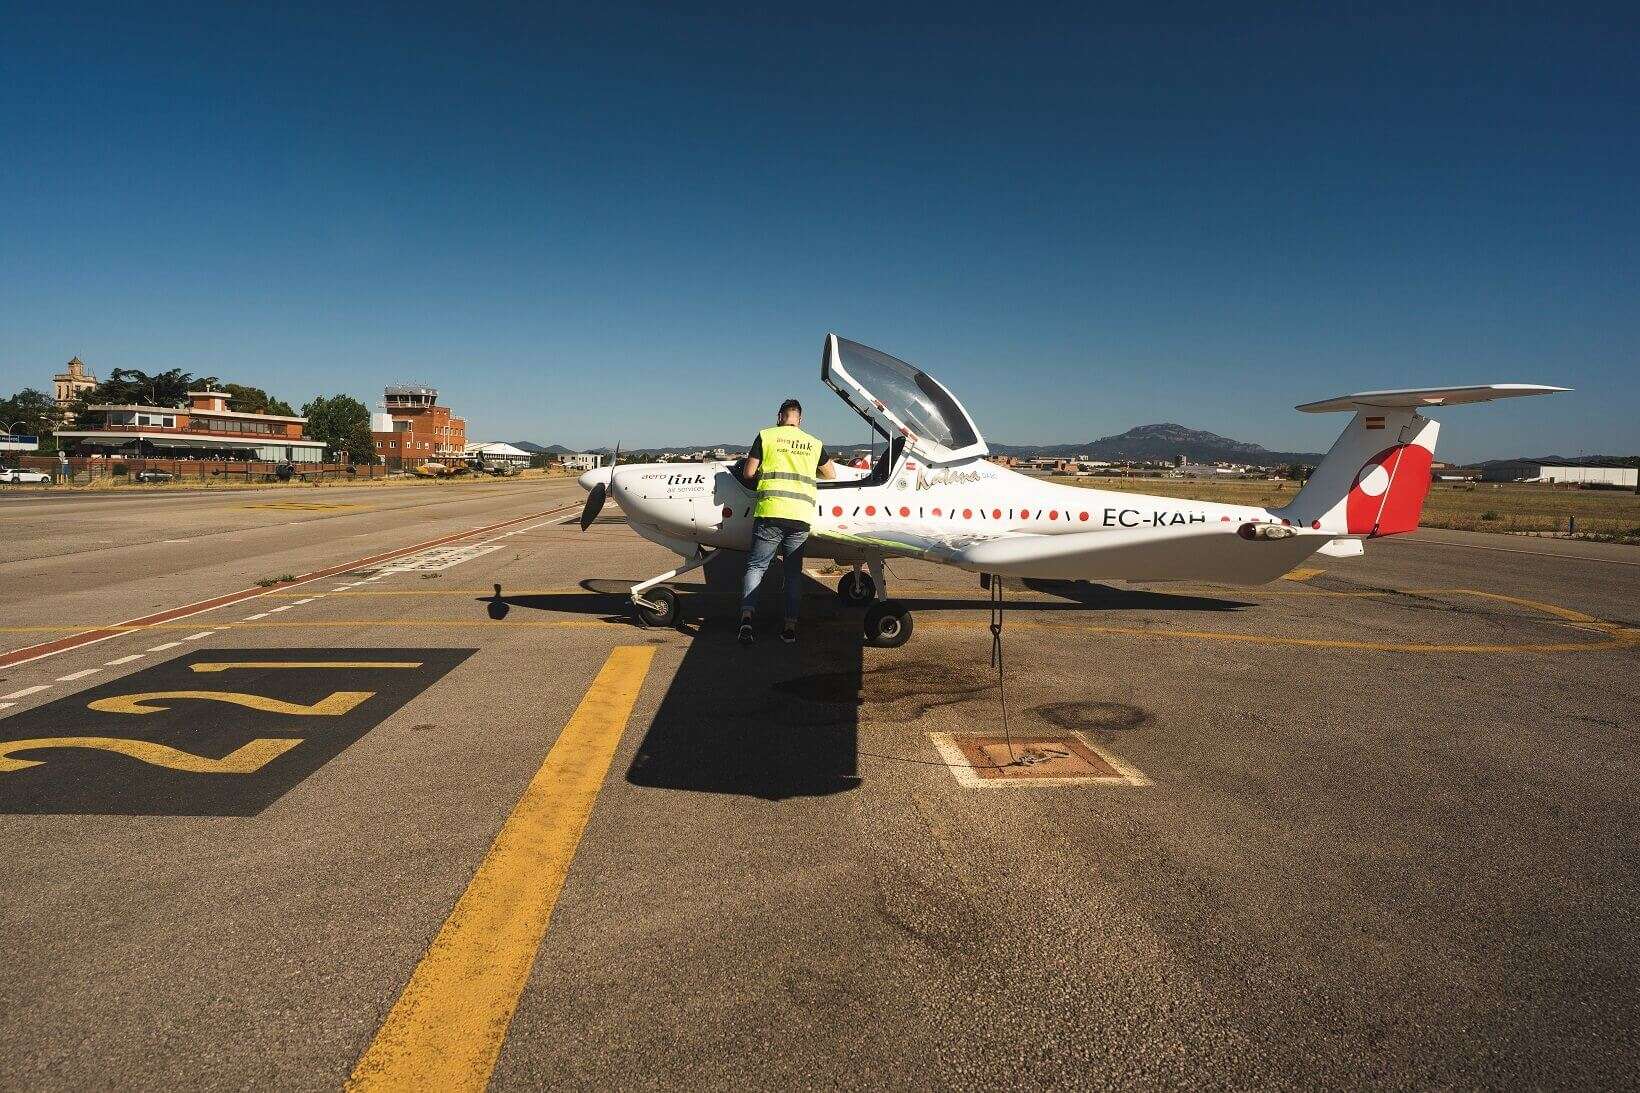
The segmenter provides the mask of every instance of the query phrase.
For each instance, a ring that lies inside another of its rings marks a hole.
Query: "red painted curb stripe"
[[[528,521],[551,516],[575,508],[571,504],[482,527],[472,529],[321,569],[268,588],[255,587],[104,627],[0,654],[1,669],[88,645],[149,626],[172,621],[265,594],[273,588],[286,588],[319,580],[363,566],[385,561]]]

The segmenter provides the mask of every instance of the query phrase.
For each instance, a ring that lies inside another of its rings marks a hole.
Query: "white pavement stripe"
[[[140,659],[146,654],[143,653],[135,653],[121,657],[105,662],[105,666],[116,666]]]
[[[284,605],[272,608],[268,613],[268,614],[286,611],[290,610],[293,604],[288,605]]]
[[[0,702],[0,709],[8,708],[14,704],[10,702]]]
[[[55,682],[71,682],[102,670],[100,667],[92,667],[58,677]]]
[[[179,641],[168,642],[149,648],[146,652],[155,652],[164,651],[175,647],[182,643]]]
[[[15,699],[22,698],[35,693],[49,689],[49,684],[42,684],[24,688],[5,695],[0,695],[0,699]]]
[[[257,613],[244,617],[244,621],[252,621],[265,618],[270,612],[260,612],[262,613]]]
[[[318,597],[308,597],[293,602],[290,606],[297,606],[306,604]]]
[[[214,630],[207,630],[192,634],[180,640],[185,641],[192,641],[201,639],[214,633]]]

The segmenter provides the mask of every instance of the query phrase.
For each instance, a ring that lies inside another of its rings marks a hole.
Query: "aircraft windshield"
[[[838,362],[849,379],[917,437],[932,441],[953,452],[979,443],[980,439],[969,417],[951,394],[928,374],[898,359],[859,343],[838,337],[837,342]]]

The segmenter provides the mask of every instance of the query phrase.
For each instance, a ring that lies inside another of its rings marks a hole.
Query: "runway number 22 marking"
[[[374,695],[374,691],[338,691],[314,703],[304,704],[239,692],[200,690],[172,690],[112,696],[88,702],[88,707],[99,712],[142,715],[168,710],[168,706],[147,704],[166,699],[191,699],[229,703],[266,712],[297,716],[340,716],[350,711]]]
[[[217,760],[148,741],[109,737],[79,737],[49,737],[0,742],[0,772],[16,771],[42,765],[45,761],[14,758],[16,752],[46,748],[82,748],[102,750],[124,755],[158,767],[192,773],[213,774],[250,774],[303,741],[298,738],[260,738],[252,740]]]
[[[256,738],[217,760],[149,741],[99,736],[62,736],[0,742],[0,772],[15,771],[41,765],[45,761],[12,758],[13,753],[34,749],[72,747],[95,749],[124,755],[154,766],[191,773],[214,774],[250,774],[303,741],[299,738]],[[314,703],[304,704],[239,692],[196,690],[177,690],[136,693],[106,697],[86,704],[98,712],[140,716],[169,710],[169,706],[152,704],[159,700],[188,699],[225,702],[266,712],[295,716],[342,716],[376,694],[372,691],[338,691]]]
[[[475,650],[436,648],[297,648],[275,649],[198,649],[0,720],[0,814],[256,815],[470,657]]]

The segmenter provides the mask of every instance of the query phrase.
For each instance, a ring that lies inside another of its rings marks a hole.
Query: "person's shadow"
[[[776,565],[764,585],[755,643],[749,647],[738,645],[734,597],[680,584],[680,628],[694,636],[625,775],[629,783],[645,787],[747,795],[771,800],[846,792],[860,784],[857,762],[862,679],[867,659],[894,654],[864,647],[860,628],[863,610],[841,604],[833,589],[806,575],[798,643],[789,646],[779,640],[780,575]],[[1062,598],[1057,601],[1031,603],[1031,610],[1072,611],[1103,607],[1223,611],[1250,606],[1240,601],[1065,582],[1032,582],[1027,586]],[[490,618],[504,621],[514,608],[599,615],[613,623],[631,620],[626,581],[583,580],[580,592],[506,596],[499,585],[485,601]],[[912,609],[985,609],[983,599],[920,598],[902,584]],[[806,685],[815,678],[823,679],[823,688]]]

